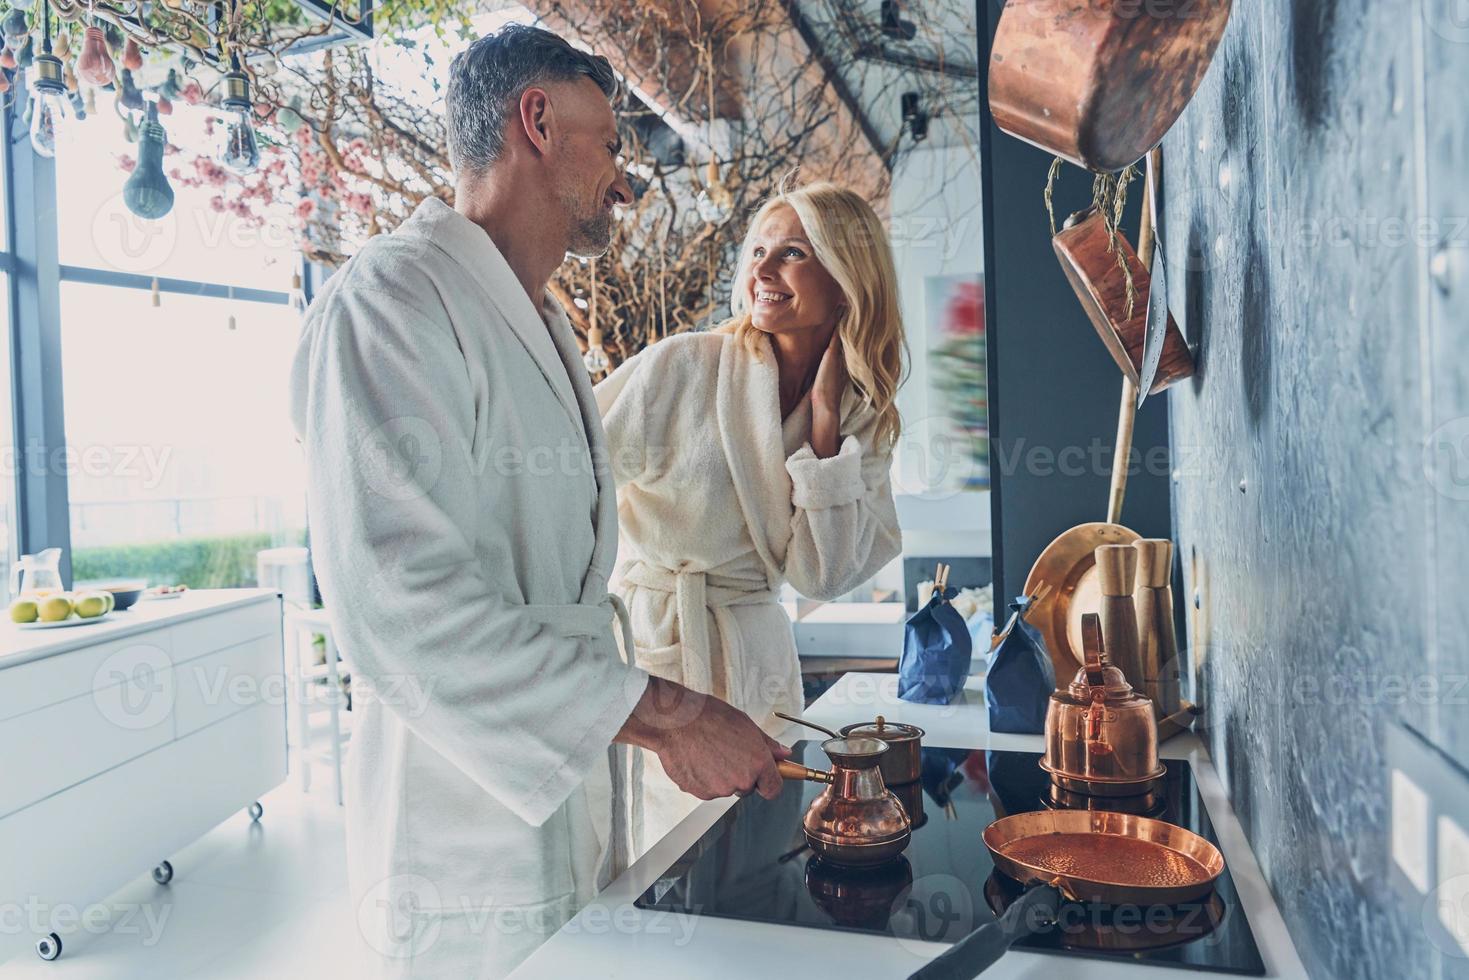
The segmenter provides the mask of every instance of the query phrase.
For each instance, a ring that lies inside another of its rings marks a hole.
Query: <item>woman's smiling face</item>
[[[788,333],[820,328],[834,323],[844,297],[839,285],[818,260],[797,213],[790,206],[773,208],[765,217],[753,237],[746,279],[744,284],[753,326],[766,334]]]

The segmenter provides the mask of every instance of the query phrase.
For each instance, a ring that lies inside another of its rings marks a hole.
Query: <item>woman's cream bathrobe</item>
[[[809,395],[781,422],[775,355],[764,340],[759,357],[728,333],[694,333],[667,338],[633,357],[596,388],[617,482],[621,546],[612,588],[621,592],[630,610],[638,667],[729,701],[774,733],[784,727],[773,711],[800,712],[804,703],[791,622],[776,597],[784,580],[810,598],[831,599],[855,587],[900,553],[900,536],[889,478],[891,453],[874,446],[875,416],[853,391],[843,400],[840,452],[830,459],[818,459],[809,444],[812,417]],[[698,803],[669,782],[655,756],[644,754],[640,852],[656,841]]]

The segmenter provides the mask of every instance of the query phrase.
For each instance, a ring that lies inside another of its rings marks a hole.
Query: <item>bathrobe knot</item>
[[[742,684],[750,682],[751,674],[746,670],[741,631],[729,611],[730,607],[776,602],[779,594],[766,583],[698,571],[668,569],[642,560],[634,560],[621,567],[620,578],[623,583],[671,594],[674,598],[674,608],[680,646],[684,685],[701,693],[714,693],[711,668],[712,656],[706,611],[714,617],[723,651],[727,699],[734,703]]]

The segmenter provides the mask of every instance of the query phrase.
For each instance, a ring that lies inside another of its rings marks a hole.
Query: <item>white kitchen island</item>
[[[634,902],[736,801],[722,800],[703,804],[513,973],[514,980],[563,980],[568,977],[643,980],[649,977],[696,977],[700,980],[779,980],[799,976],[900,980],[949,946],[852,932],[810,929],[636,909]],[[949,706],[913,705],[896,699],[896,675],[848,674],[806,711],[806,718],[831,727],[872,719],[878,714],[925,728],[924,746],[1041,752],[1042,737],[988,733],[982,677],[972,677],[961,700]],[[1163,757],[1189,760],[1270,977],[1305,978],[1306,973],[1216,773],[1196,735],[1185,734],[1162,745]],[[1143,978],[1167,980],[1200,974],[1159,966],[1014,951],[1006,954],[985,977],[1050,978],[1063,975],[1112,980]],[[818,734],[791,725],[782,738],[788,744]]]
[[[172,599],[145,600],[96,622],[52,629],[28,630],[0,623],[0,821],[0,948],[0,961],[22,944],[41,943],[37,951],[50,960],[59,950],[52,932],[64,932],[80,913],[150,867],[161,885],[173,876],[167,858],[282,782],[286,774],[285,682],[282,671],[281,599],[273,589],[194,590]]]

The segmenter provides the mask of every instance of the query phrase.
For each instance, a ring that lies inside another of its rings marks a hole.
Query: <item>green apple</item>
[[[90,592],[79,595],[75,604],[75,611],[80,618],[94,618],[105,614],[108,610],[108,593],[102,592]]]
[[[67,594],[55,594],[41,599],[39,606],[39,619],[44,622],[55,622],[65,620],[72,614],[74,607],[72,597]]]
[[[109,591],[105,591],[101,594],[105,596],[107,608],[106,611],[109,612],[113,611],[115,607],[115,597],[113,593]]]
[[[10,619],[16,623],[30,623],[37,620],[39,613],[38,603],[34,599],[20,598],[10,604]]]

